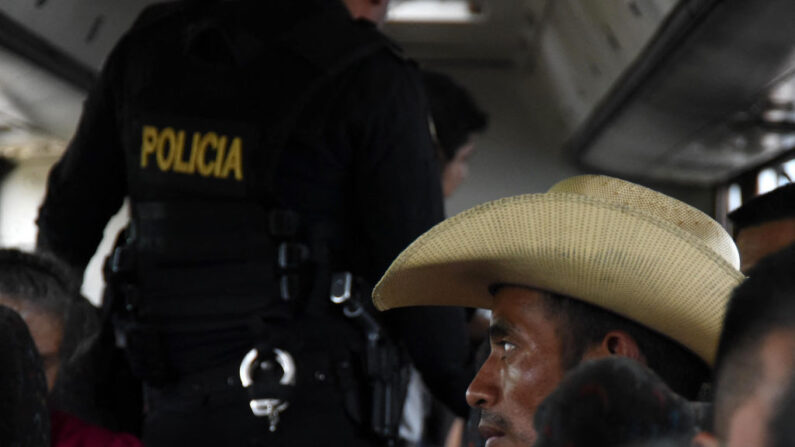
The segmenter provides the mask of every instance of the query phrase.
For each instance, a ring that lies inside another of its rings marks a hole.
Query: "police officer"
[[[38,218],[40,249],[51,251],[82,271],[101,238],[104,225],[126,197],[130,197],[132,220],[108,265],[117,343],[125,347],[133,370],[144,380],[146,406],[144,440],[147,445],[381,445],[394,435],[389,423],[398,421],[403,359],[396,342],[405,347],[431,389],[460,414],[465,414],[464,391],[472,375],[462,314],[459,310],[424,308],[395,311],[376,322],[366,305],[342,309],[329,300],[329,281],[337,278],[337,298],[363,296],[401,249],[443,216],[438,167],[428,130],[426,105],[416,68],[371,24],[354,20],[337,1],[268,2],[242,0],[179,2],[149,7],[113,50],[87,100],[76,135],[50,175],[47,193]],[[387,0],[359,0],[385,9]]]

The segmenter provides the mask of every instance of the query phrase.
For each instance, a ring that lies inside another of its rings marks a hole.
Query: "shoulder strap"
[[[272,152],[270,162],[266,164],[269,170],[265,178],[267,194],[273,198],[273,179],[276,174],[276,162],[285,144],[294,131],[298,117],[306,104],[326,82],[361,60],[382,50],[390,50],[394,55],[397,47],[373,27],[367,24],[350,20],[331,20],[318,14],[303,21],[281,36],[280,40],[285,48],[306,60],[316,71],[316,75],[303,90],[274,133],[271,141],[276,150]]]
[[[397,46],[370,24],[364,21],[342,20],[328,20],[322,16],[313,16],[300,23],[288,32],[282,35],[282,40],[286,47],[305,58],[318,69],[329,75],[337,74],[360,60],[383,49],[397,51]]]

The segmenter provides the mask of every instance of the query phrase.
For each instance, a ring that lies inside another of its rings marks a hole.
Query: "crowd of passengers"
[[[751,201],[730,215],[739,249],[715,221],[681,202],[628,182],[601,176],[582,176],[563,181],[544,194],[533,194],[487,204],[444,221],[401,254],[374,291],[375,305],[381,309],[422,304],[460,305],[491,308],[490,353],[467,391],[467,401],[480,416],[479,433],[489,446],[760,446],[779,447],[795,445],[795,333],[795,212],[795,185],[785,186]],[[112,446],[142,445],[132,434],[115,433],[72,415],[97,418],[80,398],[88,371],[74,367],[97,333],[97,311],[79,293],[67,269],[47,254],[0,250],[0,337],[3,445]],[[460,250],[491,275],[468,281],[457,266]],[[406,271],[427,268],[432,264],[436,275],[409,281]],[[535,253],[532,245],[551,237],[558,250]],[[438,259],[430,260],[422,252],[432,238]],[[560,236],[552,236],[542,227],[556,225]],[[482,240],[457,239],[475,231]],[[503,271],[495,267],[495,257],[503,257]],[[578,231],[567,235],[566,225]],[[486,294],[471,289],[483,286]]]
[[[466,413],[463,391],[475,349],[467,357],[462,308],[490,310],[487,349],[465,395],[473,425],[453,424],[445,446],[683,446],[774,447],[795,445],[792,420],[795,409],[795,186],[786,186],[753,200],[731,214],[734,238],[716,221],[691,206],[639,185],[606,176],[585,175],[562,180],[545,193],[521,195],[489,202],[438,223],[401,251],[367,297],[391,328],[434,393],[459,389],[445,400]],[[337,391],[361,386],[304,366],[317,386],[260,419],[253,419],[247,400],[223,401],[216,393],[248,396],[234,376],[204,388],[187,373],[168,383],[129,380],[130,367],[103,332],[114,315],[101,313],[80,295],[75,266],[85,267],[114,202],[130,196],[134,207],[142,192],[175,193],[185,201],[209,198],[186,187],[185,174],[229,180],[261,165],[243,163],[240,141],[232,140],[224,162],[211,167],[204,151],[211,140],[224,152],[215,131],[195,132],[189,162],[174,163],[173,152],[182,151],[187,128],[144,126],[142,140],[123,147],[140,149],[141,184],[120,185],[128,177],[121,147],[110,147],[124,136],[115,112],[145,105],[173,91],[172,74],[157,64],[172,61],[173,78],[198,60],[238,95],[236,70],[227,78],[218,74],[238,64],[259,66],[257,34],[271,30],[259,22],[267,17],[277,29],[283,13],[303,9],[326,14],[312,26],[330,25],[328,39],[369,36],[377,46],[364,43],[357,68],[343,71],[305,107],[296,126],[303,131],[287,155],[280,180],[298,208],[315,199],[330,218],[340,218],[336,196],[361,218],[335,240],[377,280],[399,249],[442,218],[442,193],[449,196],[462,180],[474,145],[470,135],[484,129],[487,119],[464,93],[436,74],[420,72],[373,28],[384,19],[388,0],[347,0],[343,4],[315,0],[303,2],[193,2],[183,13],[168,6],[148,10],[114,52],[88,101],[79,132],[52,173],[39,220],[39,252],[0,251],[0,446],[139,446],[149,424],[148,445],[169,445],[189,434],[201,440],[181,445],[214,445],[216,438],[251,429],[256,437],[249,445],[308,445],[284,437],[303,436],[328,446],[347,445],[342,435],[369,445],[389,445],[347,412],[350,395]],[[209,344],[224,346],[230,340],[179,327],[178,345],[204,354]],[[233,109],[239,97],[225,97],[211,76],[209,89],[190,81],[181,84],[203,108],[206,93]],[[186,47],[153,63],[147,59],[185,37]],[[426,439],[401,434],[400,446],[431,446]],[[407,399],[405,420],[424,411],[422,403]],[[312,60],[319,41],[294,45]],[[152,86],[141,80],[141,67],[154,67]],[[341,344],[349,339],[327,330],[319,336]],[[202,290],[183,295],[163,286],[190,304]],[[116,172],[107,169],[107,157],[117,157]],[[337,399],[329,404],[313,394],[322,392]],[[155,38],[154,29],[181,39]],[[150,242],[170,239],[143,232]],[[432,148],[444,165],[438,174]],[[112,200],[98,200],[99,192],[114,196]],[[96,352],[115,352],[114,357],[97,357]],[[174,110],[191,117],[197,110]],[[182,230],[167,234],[181,241]],[[119,76],[128,67],[136,76]],[[93,210],[105,217],[85,218]],[[203,242],[215,234],[198,233]],[[185,79],[205,79],[191,72]],[[210,127],[226,124],[224,116]]]

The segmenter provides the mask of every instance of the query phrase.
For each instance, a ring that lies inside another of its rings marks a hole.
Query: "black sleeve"
[[[36,222],[39,229],[37,241],[38,249],[51,252],[81,271],[85,268],[101,240],[106,223],[120,207],[126,193],[126,181],[123,152],[120,141],[116,102],[113,91],[114,83],[120,81],[115,73],[118,55],[115,49],[102,73],[84,103],[83,112],[75,135],[62,157],[53,168],[49,175],[46,194]]]
[[[386,312],[390,326],[398,335],[408,349],[415,367],[421,373],[423,380],[432,394],[458,416],[467,417],[469,409],[465,399],[466,390],[475,373],[475,366],[470,350],[464,317],[463,308],[429,307],[410,307],[391,310]]]
[[[387,83],[381,108],[371,117],[374,123],[366,140],[369,149],[358,169],[356,189],[364,223],[362,241],[370,248],[369,281],[377,281],[395,257],[418,236],[443,219],[443,204],[439,165],[428,130],[427,109],[417,70],[404,64],[392,75],[394,82]],[[470,361],[468,335],[464,310],[457,308],[416,307],[390,311],[383,315],[393,335],[406,345],[414,363],[433,394],[459,415],[466,415],[465,390],[474,373],[474,366]]]

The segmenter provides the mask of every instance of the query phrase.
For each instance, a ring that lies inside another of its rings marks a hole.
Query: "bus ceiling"
[[[567,144],[568,153],[579,163],[587,168],[639,179],[708,186],[719,184],[743,172],[789,155],[795,145],[795,28],[791,25],[795,12],[795,3],[790,0],[766,0],[762,3],[742,0],[690,0],[680,2],[673,8],[639,55],[614,81],[606,93],[582,119]]]

